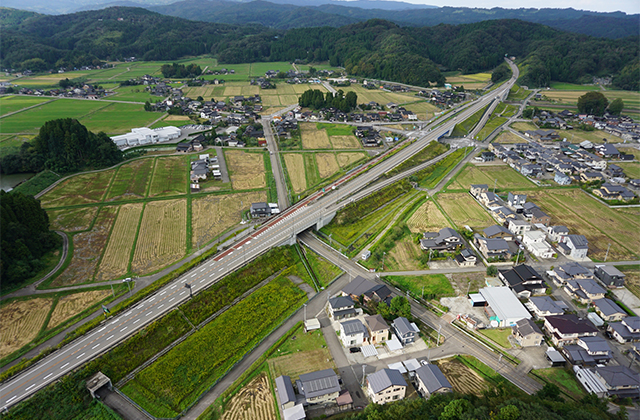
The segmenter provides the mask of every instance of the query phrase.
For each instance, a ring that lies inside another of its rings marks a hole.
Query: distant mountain
[[[28,20],[36,17],[41,15],[37,13],[28,11],[20,10],[4,7],[0,7],[0,27],[9,26],[15,26],[20,24]]]
[[[403,25],[418,26],[434,26],[440,24],[457,24],[472,23],[489,20],[516,19],[543,24],[563,31],[574,32],[597,37],[616,38],[638,35],[640,31],[640,15],[628,15],[622,12],[604,13],[580,11],[573,9],[505,9],[501,8],[485,9],[444,7],[440,8],[417,8],[410,10],[389,10],[353,7],[360,4],[368,6],[389,6],[383,1],[281,0],[242,2],[219,0],[188,0],[162,6],[145,6],[146,8],[163,14],[195,20],[233,24],[256,23],[275,28],[284,29],[300,27],[327,26],[337,27],[356,22],[372,19],[383,19]],[[297,2],[295,6],[290,4],[276,4],[281,3]]]

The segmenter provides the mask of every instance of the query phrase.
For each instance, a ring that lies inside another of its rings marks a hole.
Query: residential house
[[[181,142],[176,145],[176,152],[181,153],[189,153],[189,152],[193,151],[193,147],[191,143],[189,142]]]
[[[398,370],[392,369],[383,369],[367,376],[367,391],[372,402],[376,404],[382,404],[403,399],[406,392],[407,384],[402,375]]]
[[[630,397],[634,399],[640,398],[640,374],[633,371],[625,366],[621,365],[619,366],[613,366],[597,367],[593,368],[593,372],[607,390],[607,395],[623,398],[624,397]]]
[[[278,396],[279,401],[281,406],[283,410],[292,407],[296,404],[296,398],[290,376],[280,376],[275,379],[276,389]]]
[[[354,319],[356,320],[351,320],[340,323],[340,338],[342,342],[345,347],[360,346],[369,340],[369,334],[367,329],[364,325],[359,319]]]
[[[532,224],[541,224],[548,227],[550,223],[551,219],[548,215],[538,208],[534,208],[532,209],[531,210],[531,216],[530,220]]]
[[[414,342],[417,335],[418,335],[419,331],[418,327],[414,324],[409,322],[405,317],[399,317],[394,320],[392,324],[392,328],[399,341],[404,345],[409,344]]]
[[[615,185],[608,183],[604,183],[601,188],[593,190],[593,194],[605,200],[611,200],[628,201],[632,200],[636,197],[634,193],[625,187],[619,185]]]
[[[591,182],[602,181],[606,180],[603,174],[599,172],[584,172],[580,174],[580,181],[586,183]]]
[[[470,187],[470,191],[471,195],[477,198],[479,198],[480,194],[488,192],[488,185],[484,184],[472,184]]]
[[[524,318],[516,322],[516,323],[512,328],[513,335],[517,342],[523,347],[534,347],[540,346],[543,340],[544,336],[542,332],[536,324],[531,319]]]
[[[573,298],[584,304],[587,304],[595,300],[605,298],[606,290],[599,285],[592,279],[579,279],[577,280],[571,280],[567,281],[564,290]]]
[[[578,339],[576,344],[570,344],[563,347],[562,351],[572,365],[594,366],[597,364],[606,364],[612,359],[611,349],[605,339],[597,336],[586,336]]]
[[[588,248],[588,241],[584,235],[580,235],[570,234],[562,237],[558,244],[558,248],[564,255],[573,259],[580,260],[587,258]]]
[[[503,206],[499,206],[492,209],[492,214],[495,219],[501,224],[505,224],[509,221],[517,218],[516,214],[508,208]]]
[[[428,398],[434,394],[449,393],[453,391],[453,387],[444,375],[438,366],[433,364],[427,364],[422,366],[415,371],[415,376],[418,387],[418,391],[426,398]]]
[[[569,262],[556,267],[552,270],[547,272],[547,273],[557,286],[562,287],[566,285],[567,281],[581,279],[592,279],[593,276],[589,270],[576,262]]]
[[[359,300],[361,296],[365,295],[365,294],[377,285],[361,276],[356,276],[352,281],[343,288],[341,292],[343,296],[349,296],[355,301]]]
[[[526,232],[531,231],[531,225],[527,222],[523,220],[517,219],[510,219],[508,225],[508,230],[517,236],[522,235]],[[486,231],[485,234],[486,236]]]
[[[515,194],[509,191],[508,196],[508,202],[510,207],[517,208],[522,207],[526,201],[527,197],[527,195],[523,194]]]
[[[616,147],[612,144],[608,143],[603,144],[595,145],[596,154],[605,158],[610,158],[617,159],[620,157],[620,153]]]
[[[492,192],[481,192],[477,198],[484,206],[489,208],[501,206],[497,196]]]
[[[299,392],[305,399],[308,404],[317,404],[321,403],[334,402],[338,396],[340,391],[340,387],[338,377],[332,368],[319,371],[313,372],[300,375],[299,380],[296,381],[296,386]]]
[[[554,177],[554,181],[558,184],[563,186],[572,184],[571,183],[571,178],[566,174],[562,172],[558,171],[556,171]]]
[[[621,343],[630,342],[635,342],[640,341],[640,317],[636,316],[623,318],[621,322],[612,322],[607,325],[607,329],[617,341]]]
[[[480,158],[482,161],[483,162],[487,162],[494,161],[495,157],[495,154],[489,151],[486,151],[481,153]]]
[[[462,244],[462,239],[456,231],[448,227],[440,230],[438,233],[434,232],[427,232],[423,234],[423,239],[420,240],[420,245],[421,249],[426,250],[450,251],[455,249]]]
[[[559,242],[563,236],[569,235],[569,231],[567,227],[558,225],[556,226],[550,226],[547,230],[548,235],[550,240],[553,242]]]
[[[537,319],[541,319],[547,316],[553,316],[560,315],[564,314],[564,310],[549,296],[538,296],[536,297],[530,297],[528,302],[527,307],[533,312]]]
[[[606,298],[601,298],[603,299],[594,300],[593,305],[595,308],[597,314],[605,321],[610,322],[619,321],[626,317],[627,313],[618,305],[610,299]]]
[[[499,225],[494,225],[489,227],[488,227],[483,230],[484,236],[489,239],[503,239],[507,241],[514,241],[514,234],[509,230],[503,226]]]
[[[521,264],[509,270],[498,270],[498,278],[503,281],[504,284],[512,289],[517,296],[521,298],[529,298],[531,295],[544,294],[546,290],[546,284],[540,275],[531,267],[525,264]]]
[[[539,211],[539,207],[534,203],[530,202],[526,202],[523,206],[523,215],[525,219],[530,220],[533,216],[532,212],[534,209],[538,209]]]
[[[523,239],[522,240],[528,251],[538,258],[546,259],[553,258],[555,252],[553,248],[546,242],[546,235],[541,231],[535,230],[537,231],[530,231],[526,232],[522,235]]]
[[[596,278],[604,285],[611,288],[618,287],[623,287],[625,280],[625,274],[620,271],[616,267],[608,265],[596,265],[594,273]]]
[[[587,319],[579,319],[575,314],[564,314],[566,315],[549,316],[545,317],[544,328],[556,346],[562,346],[577,343],[579,338],[589,336],[596,336],[598,332],[597,328]]]
[[[354,316],[356,312],[354,302],[349,296],[340,296],[329,299],[329,303],[328,308],[330,317],[334,320],[338,320]]]
[[[392,293],[390,289],[385,285],[376,284],[370,289],[364,293],[363,297],[365,302],[373,301],[378,302],[384,302],[388,305],[390,305],[392,297]]]
[[[486,259],[493,258],[500,258],[509,259],[511,256],[507,242],[503,239],[494,239],[481,237],[480,235],[476,234],[474,237],[475,242],[478,249]]]
[[[477,261],[477,257],[468,249],[466,248],[461,250],[461,252],[454,257],[455,260],[459,267],[471,267],[475,265]]]
[[[366,316],[364,320],[369,332],[369,343],[372,344],[384,343],[388,338],[390,329],[388,325],[381,315],[377,314],[376,315]]]
[[[252,218],[268,217],[271,216],[271,209],[267,202],[259,202],[257,203],[252,203],[250,209],[250,213]]]

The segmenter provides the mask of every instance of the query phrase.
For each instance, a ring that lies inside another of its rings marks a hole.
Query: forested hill
[[[525,60],[521,65],[523,82],[531,86],[545,86],[552,80],[577,83],[590,82],[593,76],[605,76],[622,74],[632,82],[617,86],[637,90],[639,36],[612,41],[563,32],[542,25],[515,20],[495,20],[463,25],[442,25],[418,28],[404,27],[384,20],[372,20],[336,28],[328,27],[281,30],[270,29],[257,25],[228,25],[189,21],[159,14],[138,8],[114,8],[57,16],[41,16],[30,18],[17,25],[3,27],[0,50],[3,67],[41,71],[69,64],[82,65],[94,60],[113,60],[133,56],[145,60],[173,60],[186,56],[213,54],[222,63],[233,63],[263,61],[328,61],[335,66],[344,66],[350,74],[419,85],[441,84],[445,81],[441,71],[460,70],[466,73],[490,70],[501,63],[506,53]]]

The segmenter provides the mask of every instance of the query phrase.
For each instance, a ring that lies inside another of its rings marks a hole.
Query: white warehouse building
[[[493,327],[507,327],[515,325],[518,321],[524,318],[531,319],[531,315],[510,288],[506,287],[487,287],[479,290],[480,294],[484,297],[487,303],[485,310]]]
[[[153,129],[145,127],[132,129],[131,133],[110,137],[118,147],[123,148],[156,143],[179,138],[182,133],[179,128],[172,126],[169,126]]]

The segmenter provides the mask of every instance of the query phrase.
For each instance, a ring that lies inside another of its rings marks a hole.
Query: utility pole
[[[438,337],[436,345],[439,346],[440,342],[441,328],[442,326],[443,325],[439,324],[438,333]]]
[[[493,193],[495,194],[496,187],[497,183],[497,179],[498,178],[494,179],[494,186]]]
[[[604,262],[606,262],[608,257],[609,250],[611,245],[611,243],[609,243],[608,246],[604,260]]]
[[[130,284],[132,281],[132,279],[131,278],[127,278],[122,281],[127,284],[129,291],[129,295],[131,298],[131,291]]]
[[[519,255],[521,251],[520,248],[518,251],[516,260],[515,265],[519,264],[518,263],[519,257]]]
[[[113,288],[113,284],[109,285],[111,286],[112,294],[115,299],[115,293]]]
[[[384,262],[386,254],[386,252],[383,252],[382,267],[382,271],[384,271]]]
[[[422,287],[421,299],[424,299],[424,284]]]
[[[306,324],[306,316],[307,318],[306,314],[307,304],[303,304],[304,310],[304,320]]]
[[[364,386],[365,372],[366,365],[364,363],[363,366],[362,381],[361,386]]]

